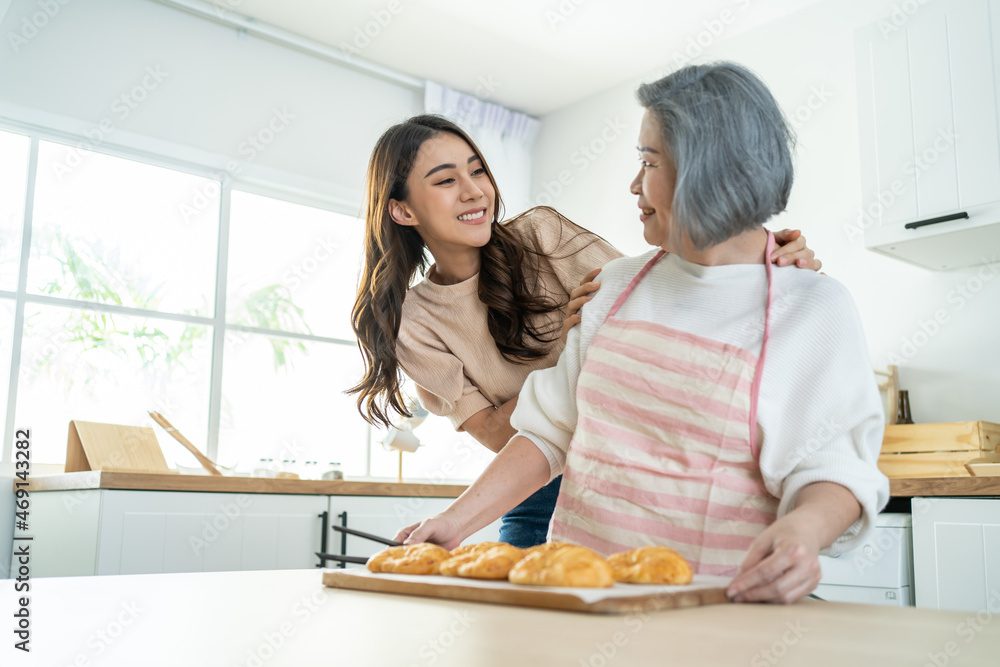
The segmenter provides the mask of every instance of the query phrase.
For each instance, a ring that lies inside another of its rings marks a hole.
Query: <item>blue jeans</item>
[[[560,475],[502,517],[499,540],[520,548],[526,548],[546,542],[549,524],[554,510],[560,487],[561,477]]]

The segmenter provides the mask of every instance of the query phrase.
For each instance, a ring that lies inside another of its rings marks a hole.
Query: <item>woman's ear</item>
[[[398,224],[405,226],[416,226],[418,222],[405,202],[394,199],[390,199],[388,203],[388,211],[392,220]]]

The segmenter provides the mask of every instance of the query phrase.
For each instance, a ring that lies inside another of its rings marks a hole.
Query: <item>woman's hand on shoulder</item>
[[[600,267],[589,272],[581,281],[580,285],[571,291],[569,301],[566,307],[566,316],[563,323],[561,339],[564,344],[570,329],[581,322],[582,318],[579,312],[583,305],[591,300],[600,287],[600,283],[593,281],[601,271]]]
[[[819,583],[822,575],[818,558],[819,546],[815,544],[810,531],[804,526],[799,525],[797,518],[790,514],[776,521],[753,540],[736,576],[727,588],[727,596],[735,602],[766,602],[791,604],[812,592]]]
[[[771,253],[771,261],[779,266],[788,266],[793,265],[799,268],[805,268],[819,271],[822,267],[822,262],[815,258],[815,252],[807,247],[805,238],[799,230],[791,230],[785,229],[774,233],[777,248]]]

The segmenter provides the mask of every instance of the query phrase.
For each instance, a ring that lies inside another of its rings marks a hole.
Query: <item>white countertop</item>
[[[315,664],[348,667],[485,667],[519,665],[571,666],[590,665],[769,665],[822,667],[924,665],[931,654],[945,656],[948,666],[994,664],[1000,648],[1000,620],[981,624],[978,631],[967,624],[971,614],[806,601],[790,606],[724,604],[635,615],[596,615],[323,588],[320,570],[302,570],[32,579],[31,584],[31,654],[13,650],[14,581],[0,580],[1,664],[14,666],[243,667],[307,667]]]

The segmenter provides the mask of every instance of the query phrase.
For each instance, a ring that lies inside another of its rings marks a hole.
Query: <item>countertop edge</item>
[[[264,493],[268,494],[432,497],[454,498],[464,492],[468,485],[421,483],[334,480],[308,480],[166,474],[102,470],[29,477],[28,492],[109,489],[114,490],[179,491],[229,493]]]

